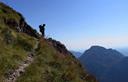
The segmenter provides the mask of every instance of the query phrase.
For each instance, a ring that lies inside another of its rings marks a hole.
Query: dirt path
[[[25,68],[29,66],[33,61],[34,59],[35,51],[38,47],[39,42],[37,40],[37,42],[33,50],[30,52],[29,53],[26,59],[27,60],[25,60],[22,62],[21,63],[18,68],[19,69],[17,69],[13,71],[8,74],[8,77],[5,82],[16,82],[17,78],[21,76],[21,74],[25,72]]]

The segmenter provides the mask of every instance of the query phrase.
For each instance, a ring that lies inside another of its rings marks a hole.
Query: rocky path
[[[17,78],[21,76],[21,74],[25,72],[25,68],[29,66],[33,61],[34,59],[35,51],[38,47],[39,42],[37,40],[37,42],[33,50],[30,52],[29,53],[26,59],[27,60],[25,60],[22,62],[21,63],[17,69],[12,71],[8,73],[8,76],[5,82],[16,82]]]

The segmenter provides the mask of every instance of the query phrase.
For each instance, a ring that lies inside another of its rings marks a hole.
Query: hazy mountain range
[[[69,51],[77,58],[79,58],[82,54],[82,52],[74,51]]]

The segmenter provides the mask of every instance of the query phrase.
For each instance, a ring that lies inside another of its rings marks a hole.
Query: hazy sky
[[[68,49],[75,50],[83,50],[88,48],[93,45],[98,45],[103,46],[109,48],[109,47],[114,48],[123,47],[127,47],[128,45],[128,0],[0,0],[4,2],[23,14],[29,24],[38,30],[38,25],[44,23],[46,23],[46,33],[48,37],[52,37],[55,39],[60,41],[66,45]]]

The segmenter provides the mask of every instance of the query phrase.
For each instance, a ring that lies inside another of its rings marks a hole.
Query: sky
[[[70,50],[74,50],[79,51],[79,50],[83,51],[93,45],[97,45],[102,46],[108,48],[113,48],[128,47],[128,0],[0,0],[0,1],[4,2],[15,9],[16,10],[23,14],[23,15],[28,23],[29,24],[34,28],[38,30],[38,26],[41,24],[45,23],[46,25],[46,37],[51,37],[61,42],[66,45],[66,47]]]

